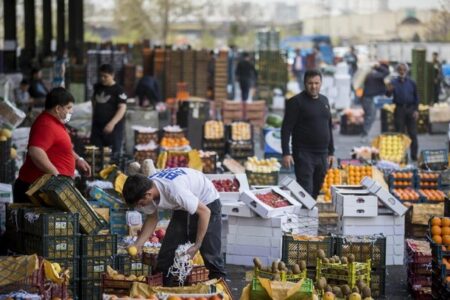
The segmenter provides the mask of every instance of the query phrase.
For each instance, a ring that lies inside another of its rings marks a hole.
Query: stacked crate
[[[208,51],[204,50],[198,50],[195,55],[195,89],[193,95],[198,97],[205,98],[207,97],[208,79],[208,64],[209,58]]]
[[[15,160],[11,158],[11,154],[12,140],[11,138],[7,138],[6,141],[0,141],[0,182],[5,183],[12,183],[15,179],[15,170],[16,166],[15,164]]]
[[[252,124],[255,131],[255,134],[259,134],[264,126],[265,125],[266,109],[266,102],[262,100],[258,100],[260,101],[254,101],[246,104],[246,114],[245,118]]]
[[[284,92],[286,88],[288,80],[288,69],[287,65],[286,54],[280,51],[259,51],[258,54],[257,66],[258,74],[258,86],[266,87],[272,90],[275,88],[280,88]],[[269,103],[272,99],[265,99]]]
[[[101,148],[95,146],[89,145],[84,147],[84,156],[87,162],[91,167],[93,177],[98,177],[101,170],[103,170],[105,166],[109,164],[111,160],[111,148],[107,147]]]
[[[158,82],[163,99],[167,99],[167,95],[165,95],[166,87],[166,72],[165,74],[166,66],[165,68],[166,62],[166,50],[164,49],[155,49],[153,55],[153,69],[152,67],[154,77],[155,77]]]
[[[405,247],[407,256],[407,266],[408,286],[413,295],[420,293],[429,295],[429,299],[431,299],[431,279],[432,271],[431,267],[432,261],[432,256],[430,247],[428,242],[420,240],[407,239],[405,242],[406,243]],[[416,299],[424,299],[421,297],[413,297]]]
[[[434,71],[433,64],[426,61],[426,49],[412,49],[412,64],[411,69],[412,77],[417,85],[417,91],[420,103],[424,104],[428,104],[433,102],[434,92],[434,82],[433,84],[434,76]]]
[[[143,71],[143,75],[153,75],[154,73],[153,66],[154,68],[154,51],[150,48],[143,48],[142,51],[142,59]]]
[[[229,137],[227,141],[227,153],[234,159],[240,162],[244,162],[250,157],[254,155],[254,149],[253,132],[252,125],[248,123],[244,122],[232,122],[230,126],[229,133]],[[249,134],[247,137],[241,136],[240,131],[244,130],[241,128],[248,128]],[[242,124],[242,127],[238,126]]]
[[[224,100],[221,102],[222,110],[222,119],[224,123],[225,124],[229,124],[234,121],[243,119],[243,103],[239,101],[228,100]]]
[[[41,207],[35,207],[33,208],[21,208],[17,213],[20,220],[19,236],[22,241],[24,254],[36,254],[45,258],[53,263],[57,263],[61,266],[62,270],[68,269],[70,272],[70,281],[69,288],[72,294],[76,295],[77,291],[79,274],[78,265],[79,267],[79,215],[76,213],[69,213]]]
[[[126,94],[129,98],[130,98],[134,97],[136,82],[136,65],[127,64],[124,66],[123,73],[123,87]]]
[[[432,276],[431,274],[432,299],[440,299],[438,300],[450,299],[450,289],[449,285],[450,273],[450,262],[449,264],[450,256],[450,244],[448,240],[448,235],[433,235],[434,233],[433,227],[440,227],[439,231],[443,231],[445,228],[450,228],[450,219],[445,217],[446,218],[433,217],[429,223],[429,229],[428,233],[430,238],[430,244],[432,257],[431,264]],[[436,242],[438,237],[441,239]]]
[[[195,51],[191,50],[185,50],[182,54],[182,81],[186,83],[187,85],[187,92],[191,95],[193,95],[195,90]]]
[[[177,83],[182,81],[182,50],[174,50],[172,51],[167,51],[165,59],[166,59],[165,68],[165,98],[171,98],[176,97],[177,91]]]
[[[80,299],[93,300],[101,299],[101,282],[102,274],[106,272],[108,265],[115,269],[115,256],[117,253],[117,235],[82,235],[81,240],[81,259],[80,278],[81,282],[80,287]]]
[[[228,51],[220,51],[215,61],[214,78],[214,100],[218,101],[219,100],[227,99],[227,95],[228,73]]]
[[[371,261],[371,273],[370,271],[371,280],[370,285],[372,293],[372,297],[376,298],[385,296],[386,263],[386,251],[387,238],[382,235],[375,235],[371,236],[349,236],[347,237],[343,236],[335,238],[335,251],[337,256],[342,257],[346,257],[352,253],[355,257],[355,261],[360,262]]]

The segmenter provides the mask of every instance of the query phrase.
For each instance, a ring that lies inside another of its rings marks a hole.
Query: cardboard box
[[[253,266],[253,256],[243,255],[235,255],[226,253],[226,260],[227,264],[233,265],[246,266],[250,267]],[[276,259],[280,259],[280,257],[259,257],[263,265],[268,266],[272,264],[272,262],[276,260]]]
[[[281,215],[285,212],[297,213],[301,210],[302,205],[293,198],[285,193],[281,189],[274,187],[276,188],[262,189],[260,190],[246,191],[241,194],[241,201],[245,203],[253,210],[259,215],[264,218],[269,218]],[[259,200],[256,196],[258,194],[262,194],[272,192],[277,194],[281,196],[291,204],[287,206],[283,207],[275,208],[266,204]]]
[[[258,216],[256,216],[253,218],[245,218],[233,216],[229,216],[228,219],[228,224],[230,225],[251,226],[268,227],[275,228],[281,228],[282,218],[280,217],[276,217],[269,219],[265,219]],[[238,203],[240,203],[248,207],[245,203],[241,202]]]
[[[252,218],[256,216],[256,215],[245,203],[238,201],[240,202],[226,202],[222,203],[222,214],[230,216],[233,216],[245,218]]]
[[[372,179],[366,176],[360,183],[365,187],[372,193],[376,195],[383,204],[398,215],[403,216],[408,209],[397,199],[394,196]]]
[[[238,236],[241,235],[249,235],[257,237],[279,238],[281,239],[283,235],[281,228],[262,227],[256,226],[247,226],[233,225],[229,225],[228,230],[229,230],[229,234]]]
[[[227,240],[228,244],[248,245],[255,246],[259,246],[272,247],[281,248],[282,246],[282,239],[278,238],[257,237],[250,235],[236,235],[228,234],[227,236]]]
[[[295,179],[286,176],[280,183],[280,186],[285,188],[289,190],[292,194],[295,199],[301,203],[306,207],[309,209],[311,209],[316,205],[316,201],[312,198],[312,196],[307,193],[298,183]]]
[[[344,217],[376,217],[378,214],[378,200],[376,196],[373,196],[368,193],[362,194],[350,194],[344,193],[341,191],[336,194],[336,212],[340,215]]]
[[[239,192],[219,192],[221,203],[232,202],[239,201],[240,195],[243,191],[251,190],[250,189],[247,177],[245,173],[242,174],[205,174],[206,177],[212,181],[212,180],[217,179],[223,180],[227,179],[232,180],[237,179],[240,185],[239,188]]]
[[[227,247],[227,255],[240,255],[245,254],[249,256],[256,257],[281,257],[282,248],[271,247],[267,247],[247,245],[242,245],[228,244]],[[227,259],[227,263],[229,263],[228,261]]]

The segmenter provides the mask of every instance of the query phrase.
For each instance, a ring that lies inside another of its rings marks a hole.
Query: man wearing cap
[[[417,131],[417,122],[419,115],[418,109],[419,101],[416,84],[414,81],[407,76],[408,66],[406,63],[400,63],[396,68],[399,76],[393,79],[387,87],[387,96],[393,96],[393,103],[396,105],[394,113],[394,120],[396,131],[400,133],[405,133],[405,128],[411,140],[410,155],[412,161],[417,161],[418,146]]]

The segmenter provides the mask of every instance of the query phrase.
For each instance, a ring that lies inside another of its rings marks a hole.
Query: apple
[[[164,229],[159,229],[155,231],[155,233],[156,237],[160,240],[164,239],[166,232]]]
[[[149,241],[152,243],[159,243],[160,241],[158,237],[156,236],[152,236]]]

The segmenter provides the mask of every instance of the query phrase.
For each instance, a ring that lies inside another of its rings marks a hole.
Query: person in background
[[[73,177],[75,172],[75,166],[89,177],[91,169],[88,163],[74,152],[70,137],[65,126],[69,121],[71,117],[73,108],[74,98],[68,91],[61,87],[53,89],[46,97],[45,104],[45,109],[36,119],[31,127],[28,145],[28,152],[24,163],[19,171],[19,175],[14,184],[13,191],[14,203],[24,203],[31,202],[25,192],[30,188],[31,184],[44,174],[59,175]]]
[[[100,77],[100,82],[95,85],[92,100],[93,113],[91,135],[90,139],[92,144],[100,148],[107,147],[112,147],[112,161],[118,164],[121,153],[124,138],[126,106],[127,96],[124,92],[123,88],[115,82],[114,75],[114,70],[112,66],[108,64],[100,65],[99,71]]]
[[[227,70],[228,78],[228,85],[227,89],[229,97],[229,99],[234,99],[235,97],[235,70],[236,46],[234,45],[229,45],[228,58]]]
[[[241,91],[241,100],[244,102],[248,100],[250,88],[255,81],[257,76],[256,70],[254,66],[251,62],[249,53],[245,52],[242,54],[242,58],[239,62],[236,68],[235,74],[239,83]]]
[[[358,58],[356,54],[356,51],[353,45],[350,48],[350,51],[345,54],[344,59],[346,62],[348,66],[349,70],[349,74],[353,79],[353,76],[356,72],[358,68]]]
[[[332,122],[329,101],[324,95],[320,94],[320,90],[322,81],[322,74],[317,70],[307,70],[304,78],[305,86],[305,90],[286,101],[286,108],[281,130],[281,142],[283,158],[283,165],[289,169],[293,164],[297,181],[315,200],[318,196],[328,169],[333,163],[334,147],[332,128]],[[292,135],[292,152],[291,154],[289,142]]]
[[[304,88],[303,80],[305,68],[304,67],[305,63],[304,65],[303,59],[301,54],[301,50],[302,49],[298,48],[295,51],[295,57],[292,66],[292,72],[294,76],[295,76],[299,86],[299,89],[301,92]]]
[[[434,73],[434,92],[433,99],[434,103],[439,103],[439,97],[441,89],[441,85],[443,78],[442,69],[442,65],[440,61],[439,60],[439,55],[437,52],[433,52],[432,57],[432,61]]]
[[[394,122],[397,133],[405,133],[405,128],[411,140],[410,153],[411,158],[413,161],[417,161],[418,148],[417,129],[417,122],[419,115],[418,109],[419,101],[416,84],[414,81],[407,76],[408,70],[408,65],[405,63],[400,63],[397,67],[398,77],[393,79],[387,86],[387,95],[393,97],[393,103],[396,105],[394,113]]]
[[[45,103],[46,95],[48,94],[48,90],[42,80],[42,71],[38,68],[34,68],[31,73],[31,77],[29,89],[28,91],[30,95],[33,99],[33,106],[37,108],[43,108]]]
[[[149,75],[144,75],[139,81],[136,88],[135,92],[139,102],[139,105],[143,107],[155,107],[157,103],[162,101],[158,82],[153,76]]]
[[[173,285],[173,278],[167,273],[173,263],[177,247],[190,241],[194,244],[186,251],[192,259],[199,250],[204,260],[205,265],[209,272],[209,278],[225,278],[226,276],[223,259],[221,253],[221,232],[222,228],[221,205],[218,193],[211,181],[202,173],[196,170],[187,168],[172,168],[160,171],[148,178],[139,174],[128,177],[124,185],[123,194],[126,203],[146,215],[144,224],[135,245],[140,253],[145,242],[149,240],[155,229],[158,222],[158,209],[165,209],[174,210],[160,249],[157,260],[157,270],[164,274],[164,285]]]
[[[53,70],[54,75],[53,77],[52,86],[55,87],[65,87],[65,76],[67,60],[67,52],[66,50],[62,53],[60,53],[54,63]]]
[[[15,101],[16,107],[27,113],[30,111],[32,102],[28,91],[29,89],[29,82],[27,79],[23,79],[20,83],[19,87],[14,90]]]
[[[366,77],[363,87],[363,96],[359,99],[361,99],[361,104],[364,111],[364,123],[362,137],[362,142],[367,142],[369,133],[373,123],[376,117],[376,109],[374,99],[375,97],[383,95],[386,93],[386,86],[384,80],[389,74],[389,68],[385,62],[381,62],[373,66],[370,72]]]

